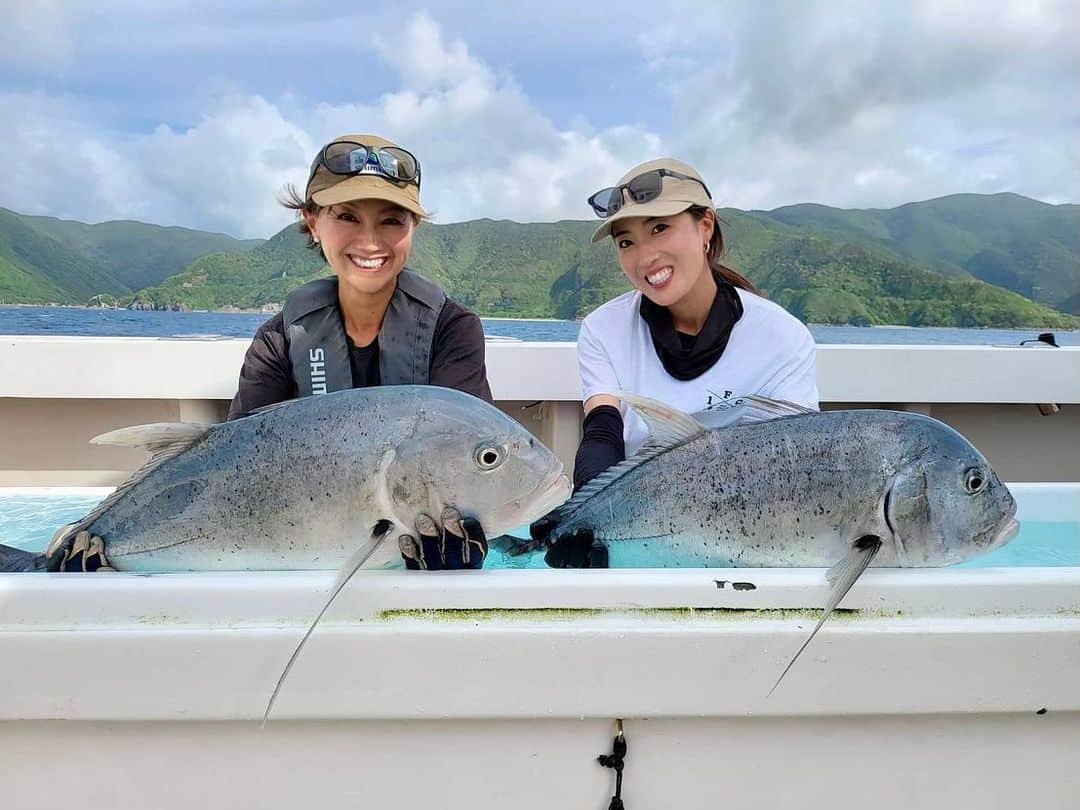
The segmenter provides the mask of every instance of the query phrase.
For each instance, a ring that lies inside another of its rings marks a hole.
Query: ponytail
[[[711,270],[719,278],[737,288],[745,290],[761,297],[765,297],[748,278],[723,263],[722,258],[725,251],[725,243],[721,228],[722,219],[715,211],[715,223],[707,253],[707,259]],[[703,219],[708,209],[700,206],[693,206],[687,210],[697,221]]]

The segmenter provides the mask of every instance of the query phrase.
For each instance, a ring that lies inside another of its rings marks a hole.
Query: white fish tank
[[[1004,546],[958,564],[954,567],[1013,567],[1080,566],[1080,485],[1035,483],[1008,484],[1017,502],[1017,518],[1020,522],[1020,532]],[[112,491],[110,487],[9,487],[0,489],[0,538],[7,545],[29,551],[42,551],[59,525],[79,520]],[[485,563],[486,570],[510,568],[547,569],[542,552],[511,556],[493,547]],[[613,567],[663,568],[683,566],[678,558],[666,559],[663,549],[654,550],[646,560],[620,557],[617,543],[612,543]],[[521,526],[513,532],[522,537],[528,537],[528,526]]]

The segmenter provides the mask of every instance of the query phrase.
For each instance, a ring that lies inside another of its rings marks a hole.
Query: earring
[[[708,253],[709,249],[709,243],[707,242],[705,243],[704,244],[704,252],[707,253]]]

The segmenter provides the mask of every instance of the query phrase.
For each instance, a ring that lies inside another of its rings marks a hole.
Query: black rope
[[[627,752],[627,745],[623,730],[623,721],[618,718],[617,723],[618,732],[612,743],[612,754],[601,754],[598,758],[598,762],[604,767],[614,769],[616,773],[616,785],[614,794],[607,810],[625,810],[621,795],[624,762]]]
[[[1020,341],[1021,346],[1031,343],[1037,342],[1049,345],[1058,348],[1060,344],[1057,344],[1055,335],[1051,332],[1040,333],[1036,338]]]

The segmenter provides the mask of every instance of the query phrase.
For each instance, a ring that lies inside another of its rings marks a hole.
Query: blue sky
[[[1080,200],[1080,55],[1080,13],[1073,2],[986,0],[611,3],[554,0],[541,4],[443,2],[378,4],[178,0],[10,0],[0,5],[0,108],[9,136],[0,156],[0,206],[92,222],[124,218],[224,231],[239,236],[268,236],[290,220],[274,199],[285,183],[303,184],[310,159],[325,140],[342,132],[378,132],[415,151],[424,165],[423,203],[443,222],[491,216],[527,221],[590,217],[584,198],[638,162],[662,155],[678,156],[700,168],[720,205],[759,209],[809,201],[849,207],[886,207],[949,193],[1013,191],[1056,203]]]

